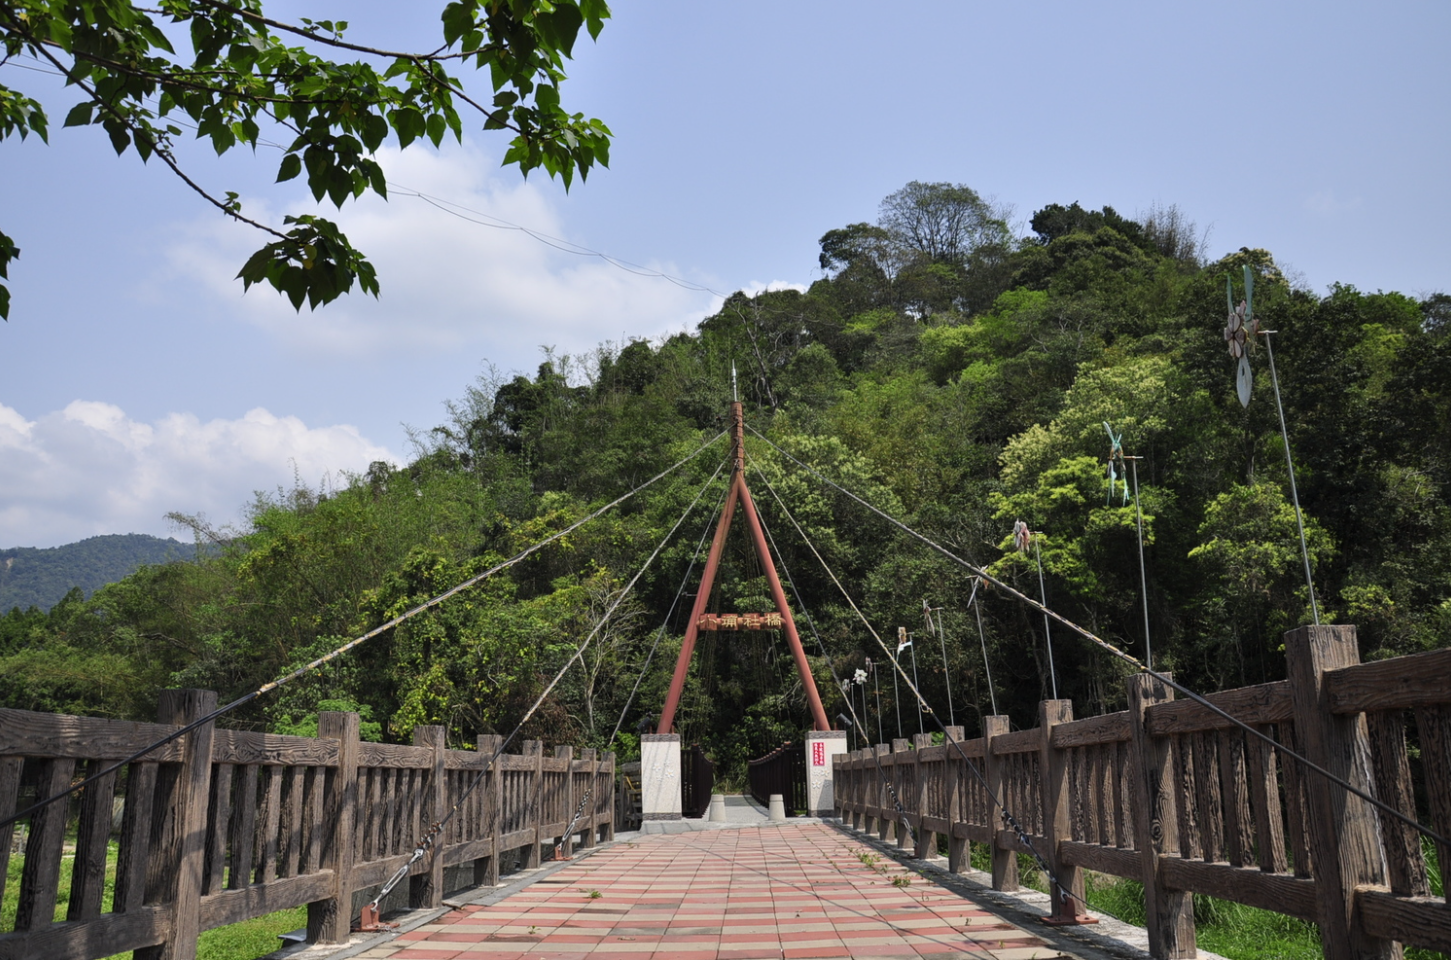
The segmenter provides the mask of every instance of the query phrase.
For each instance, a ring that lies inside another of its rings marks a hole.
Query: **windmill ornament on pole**
[[[1259,324],[1253,310],[1253,273],[1247,264],[1243,269],[1244,283],[1244,297],[1236,307],[1233,299],[1232,280],[1226,276],[1226,291],[1228,307],[1228,322],[1223,334],[1232,358],[1237,361],[1236,376],[1236,385],[1238,397],[1242,405],[1247,408],[1250,400],[1253,376],[1249,361],[1249,354],[1253,349]]]
[[[1229,309],[1228,322],[1223,334],[1231,357],[1237,361],[1236,382],[1238,397],[1243,407],[1248,408],[1252,384],[1252,373],[1248,360],[1257,335],[1264,337],[1274,396],[1282,434],[1292,501],[1294,508],[1313,623],[1318,626],[1320,621],[1301,507],[1299,502],[1295,471],[1270,337],[1277,331],[1261,329],[1253,308],[1253,273],[1249,265],[1243,265],[1244,297],[1236,307],[1233,300],[1232,279],[1226,277],[1226,292]]]

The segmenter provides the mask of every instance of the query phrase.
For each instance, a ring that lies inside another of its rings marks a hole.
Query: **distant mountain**
[[[164,539],[140,534],[96,536],[74,543],[52,548],[19,547],[0,550],[0,614],[18,606],[23,609],[35,606],[47,611],[73,587],[80,587],[88,596],[103,585],[120,580],[143,565],[192,560],[197,556],[197,547],[171,538]]]

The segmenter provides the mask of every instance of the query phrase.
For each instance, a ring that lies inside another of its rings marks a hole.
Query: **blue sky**
[[[1171,203],[1208,230],[1212,257],[1245,246],[1266,247],[1311,290],[1339,282],[1418,295],[1451,288],[1451,163],[1451,64],[1443,54],[1451,13],[1446,3],[1019,3],[651,3],[619,1],[597,44],[582,42],[565,88],[566,106],[602,118],[616,133],[611,165],[572,190],[498,166],[505,142],[475,125],[462,146],[381,154],[396,196],[320,213],[339,221],[379,265],[382,299],[351,298],[300,316],[269,289],[244,293],[233,275],[262,237],[218,217],[161,166],[114,156],[99,128],[58,128],[74,98],[23,61],[0,67],[0,82],[43,98],[54,114],[52,140],[0,143],[0,226],[24,251],[11,270],[12,318],[0,327],[0,546],[51,546],[102,532],[173,533],[165,512],[201,513],[217,525],[238,522],[254,492],[299,480],[315,487],[377,459],[405,460],[409,426],[425,430],[445,418],[444,404],[487,370],[532,372],[544,346],[580,354],[604,342],[687,330],[710,310],[714,297],[553,250],[520,233],[476,226],[401,193],[414,189],[726,292],[815,279],[817,240],[827,229],[874,218],[880,199],[911,180],[960,182],[1013,207],[1022,223],[1045,203],[1110,204],[1126,215]],[[316,209],[300,183],[274,186],[277,150],[217,158],[199,145],[182,152],[188,171],[215,191],[238,190],[248,213],[270,219]],[[442,4],[354,2],[269,4],[274,16],[346,17],[358,42],[431,49]]]

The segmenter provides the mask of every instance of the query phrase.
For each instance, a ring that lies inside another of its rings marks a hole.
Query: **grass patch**
[[[279,935],[305,926],[307,921],[307,906],[300,906],[201,933],[198,945],[198,960],[255,960],[280,948]],[[0,933],[13,932],[23,866],[23,855],[9,855],[3,902],[0,902]],[[54,920],[64,922],[69,904],[74,856],[66,855],[61,862],[59,887]],[[112,909],[117,848],[113,841],[108,848],[108,862],[102,904],[103,913]],[[130,960],[130,951],[105,960]]]

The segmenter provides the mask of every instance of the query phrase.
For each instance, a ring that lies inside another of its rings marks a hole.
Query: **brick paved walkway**
[[[646,836],[598,852],[491,906],[467,906],[359,956],[373,960],[649,960],[753,960],[757,958],[916,957],[1021,960],[1064,956],[1041,940],[893,862],[831,827],[819,824]]]

